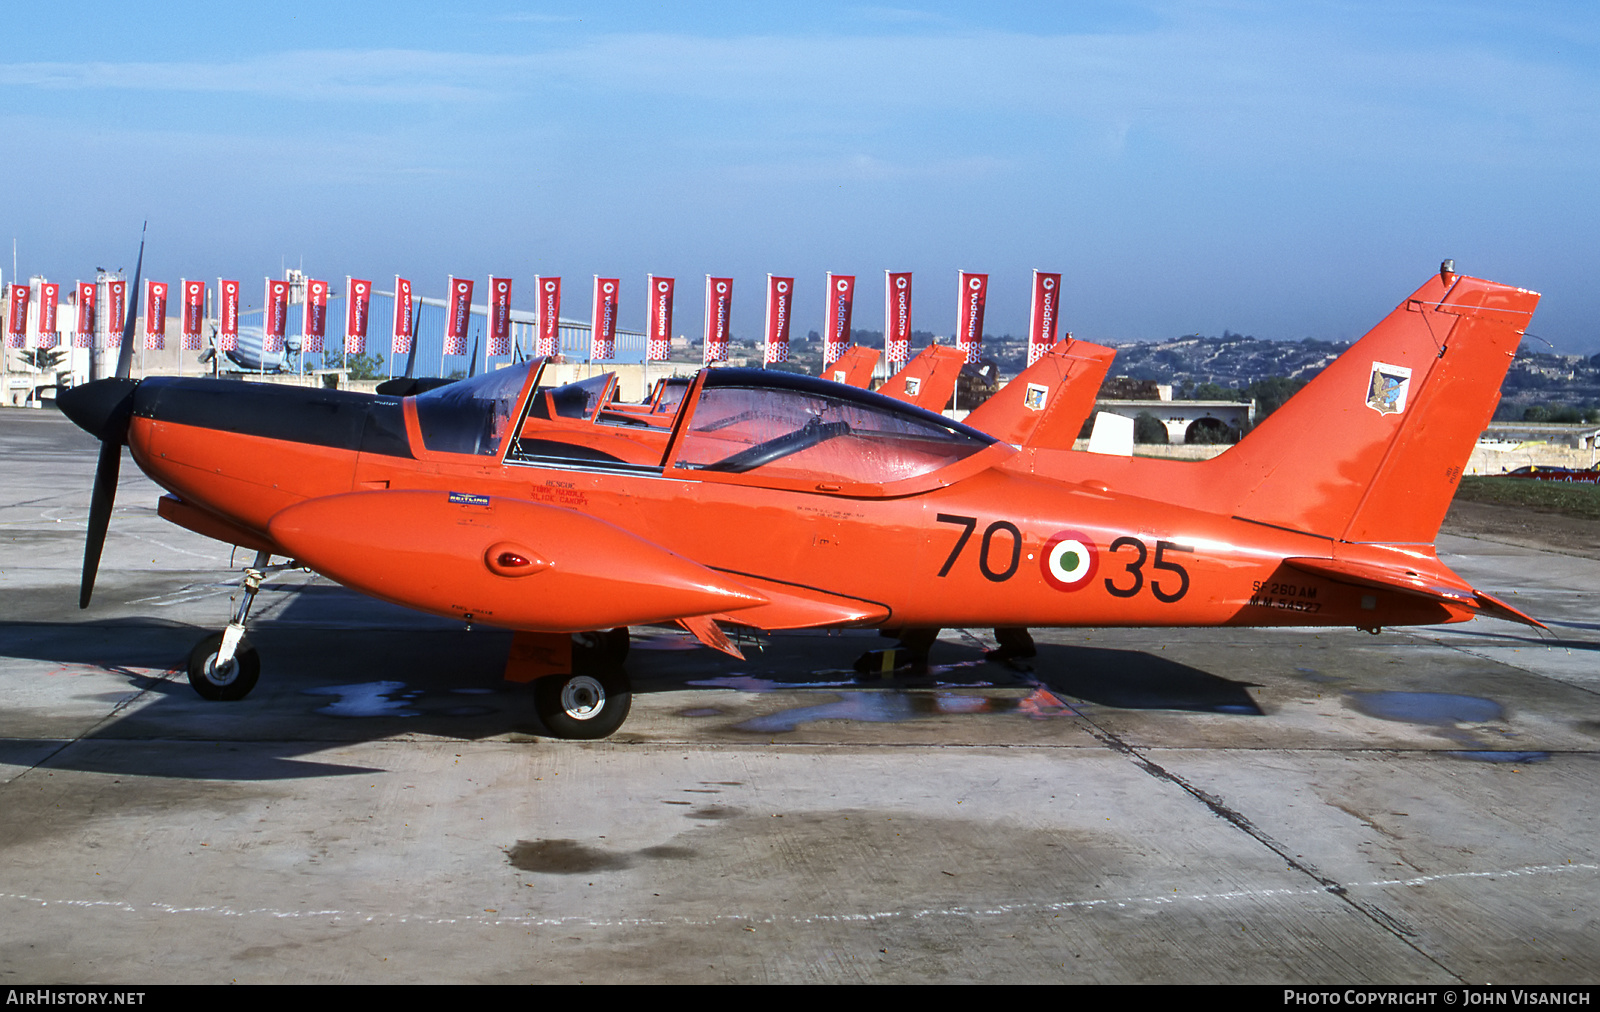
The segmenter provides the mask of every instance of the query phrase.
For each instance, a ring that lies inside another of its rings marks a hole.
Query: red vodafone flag
[[[487,355],[492,356],[510,355],[511,331],[510,308],[512,278],[497,278],[490,276],[489,281],[489,338]]]
[[[126,281],[120,279],[107,282],[108,293],[106,318],[107,332],[106,348],[111,349],[120,349],[125,326],[126,300]]]
[[[302,333],[303,337],[302,352],[322,353],[324,349],[329,291],[328,282],[321,280],[307,279],[305,283],[305,296],[303,305]]]
[[[198,351],[203,347],[202,336],[204,317],[205,287],[204,281],[181,279],[182,303],[181,328],[183,350]]]
[[[40,283],[37,347],[43,349],[55,348],[58,342],[58,332],[57,320],[59,301],[59,283]]]
[[[240,286],[238,281],[218,278],[218,306],[219,322],[218,347],[219,351],[238,350]]]
[[[265,285],[265,300],[264,304],[262,354],[278,353],[283,351],[287,324],[288,300],[289,285],[287,281],[277,281],[267,278]]]
[[[536,357],[556,357],[559,353],[559,316],[561,301],[561,279],[557,277],[535,277],[537,297],[536,314],[537,318]]]
[[[675,279],[648,275],[647,280],[648,296],[649,300],[647,319],[646,361],[666,361],[670,353]]]
[[[347,354],[364,354],[370,315],[372,287],[370,280],[354,279],[347,275],[347,286],[344,349]]]
[[[981,348],[986,291],[988,274],[958,272],[958,309],[956,339],[957,347],[965,353],[967,363],[978,363]]]
[[[27,324],[27,311],[31,293],[29,287],[25,285],[11,284],[9,288],[7,327],[7,343],[9,348],[22,349],[26,347]]]
[[[88,349],[93,347],[93,337],[96,325],[96,306],[97,286],[92,282],[78,282],[76,286],[76,302],[77,310],[74,337],[74,347]]]
[[[590,360],[605,361],[614,359],[618,293],[620,284],[619,279],[594,277],[594,283]]]
[[[148,281],[146,295],[147,300],[145,322],[145,350],[164,350],[166,325],[168,287],[165,282]]]
[[[729,333],[733,282],[731,278],[715,278],[707,276],[705,308],[704,357],[703,361],[707,364],[728,360]]]
[[[827,287],[824,356],[824,366],[830,365],[842,355],[850,343],[855,276],[829,274],[827,276]]]
[[[912,272],[886,272],[885,305],[885,361],[889,364],[902,364],[908,361],[911,335]]]
[[[467,334],[470,322],[471,301],[474,284],[471,280],[450,276],[444,348],[444,355],[467,355]]]
[[[764,363],[776,363],[787,362],[789,357],[789,332],[793,295],[793,278],[772,277],[769,273],[768,278],[765,323],[765,340]]]
[[[411,350],[412,334],[412,295],[411,282],[396,275],[395,283],[393,325],[391,353],[407,353]]]
[[[1034,270],[1028,341],[1028,365],[1034,365],[1055,342],[1059,323],[1060,281],[1062,275],[1045,273]]]

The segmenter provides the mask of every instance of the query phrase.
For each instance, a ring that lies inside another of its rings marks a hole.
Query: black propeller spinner
[[[100,439],[102,444],[99,454],[91,499],[79,600],[80,609],[87,608],[91,597],[112,509],[119,476],[121,457],[131,418],[136,381],[130,379],[135,325],[139,310],[139,289],[145,240],[142,228],[139,253],[127,311],[115,377],[92,382],[65,392],[58,397],[58,406],[71,420]]]

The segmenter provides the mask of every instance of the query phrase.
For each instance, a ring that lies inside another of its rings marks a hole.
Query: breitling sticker
[[[1366,404],[1381,414],[1400,413],[1405,409],[1411,374],[1411,368],[1373,362]]]

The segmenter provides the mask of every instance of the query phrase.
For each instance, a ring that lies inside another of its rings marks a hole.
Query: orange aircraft
[[[244,635],[251,602],[274,557],[293,560],[355,590],[422,611],[516,631],[507,675],[532,675],[539,716],[556,737],[597,738],[612,733],[627,715],[626,626],[676,622],[708,644],[734,653],[718,623],[770,630],[816,627],[1113,626],[1386,626],[1463,621],[1482,615],[1541,624],[1462,580],[1439,561],[1431,544],[1538,298],[1537,293],[1455,274],[1451,263],[1227,453],[1203,463],[1112,456],[1013,444],[890,398],[802,375],[729,368],[704,369],[690,383],[663,447],[647,461],[543,437],[541,412],[561,414],[528,362],[407,398],[201,379],[128,379],[129,334],[117,375],[62,394],[62,410],[103,442],[91,508],[80,604],[87,606],[109,517],[122,444],[163,488],[159,514],[191,530],[257,551],[234,620],[194,648],[189,681],[206,698],[241,699],[257,681],[261,660]]]

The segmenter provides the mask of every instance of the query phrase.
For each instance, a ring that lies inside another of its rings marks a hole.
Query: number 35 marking
[[[1151,593],[1162,603],[1174,603],[1182,599],[1188,591],[1190,584],[1188,573],[1178,562],[1166,559],[1165,554],[1169,552],[1193,553],[1193,548],[1166,541],[1157,541],[1151,568],[1176,574],[1179,583],[1174,590],[1153,577],[1150,583]],[[1138,554],[1130,561],[1124,562],[1124,570],[1132,579],[1127,585],[1119,586],[1113,577],[1105,578],[1105,585],[1108,592],[1117,597],[1130,598],[1138,594],[1146,584],[1143,569],[1149,554],[1145,543],[1134,537],[1123,536],[1110,543],[1108,554],[1114,554],[1125,548],[1135,549]]]
[[[1182,600],[1190,588],[1190,576],[1179,562],[1168,558],[1169,553],[1193,553],[1194,548],[1167,541],[1157,541],[1152,561],[1147,543],[1130,536],[1116,538],[1109,546],[1107,562],[1122,562],[1123,574],[1106,578],[1104,583],[1108,592],[1119,598],[1133,598],[1145,588],[1146,580],[1144,569],[1148,561],[1151,569],[1176,576],[1176,587],[1171,579],[1154,574],[1149,582],[1150,591],[1158,601],[1169,604]],[[1016,525],[1008,521],[998,520],[988,525],[982,535],[977,559],[980,572],[989,582],[1007,582],[1018,572],[1022,543],[1022,534]],[[937,513],[937,522],[961,527],[961,532],[937,576],[948,577],[979,524],[975,517]],[[1130,559],[1115,554],[1125,549],[1132,549],[1136,554]],[[998,568],[993,564],[995,560],[1003,564]],[[1118,577],[1125,581],[1119,586]]]

